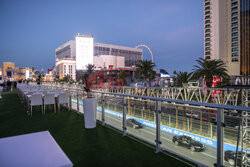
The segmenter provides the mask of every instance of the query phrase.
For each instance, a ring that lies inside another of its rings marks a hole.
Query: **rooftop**
[[[2,92],[2,98],[0,101],[0,106],[1,110],[0,115],[0,138],[24,134],[48,130],[65,153],[75,166],[151,166],[192,166],[191,163],[165,152],[156,154],[154,149],[150,146],[140,141],[139,142],[128,136],[122,137],[121,133],[110,128],[99,124],[98,123],[96,129],[84,129],[84,119],[82,115],[80,115],[73,111],[69,111],[63,108],[60,113],[55,114],[51,111],[46,109],[46,114],[42,116],[40,109],[36,108],[33,112],[33,116],[31,117],[26,114],[26,110],[18,97],[17,93],[14,91],[12,92]]]

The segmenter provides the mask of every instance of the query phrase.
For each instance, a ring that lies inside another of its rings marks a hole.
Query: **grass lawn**
[[[84,129],[84,117],[72,111],[68,111],[65,109],[61,109],[61,112],[54,115],[52,107],[50,110],[46,109],[46,115],[42,115],[40,109],[35,110],[32,117],[27,115],[23,105],[20,101],[15,91],[11,92],[2,92],[2,98],[0,101],[0,138],[36,132],[48,130],[75,166],[130,166],[134,167],[147,166],[172,166],[189,166],[190,162],[185,163],[162,153],[155,154],[153,149],[128,137],[122,137],[122,134],[114,130],[98,124],[95,129]]]

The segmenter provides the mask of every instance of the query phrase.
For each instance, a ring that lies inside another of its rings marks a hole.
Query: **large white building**
[[[56,68],[56,72],[60,79],[68,75],[74,80],[76,80],[76,71],[86,70],[86,66],[89,64],[95,65],[96,69],[100,69],[112,67],[113,68],[117,68],[132,67],[139,62],[138,61],[142,59],[142,49],[115,45],[99,43],[95,43],[93,36],[89,35],[83,35],[77,34],[74,40],[69,41],[57,48],[56,48],[55,52]]]

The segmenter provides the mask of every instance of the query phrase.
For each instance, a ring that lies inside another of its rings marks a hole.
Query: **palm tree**
[[[174,71],[173,74],[175,74],[174,80],[175,78],[175,83],[177,86],[181,86],[182,88],[183,84],[188,83],[188,82],[190,79],[192,73],[184,72],[179,71],[179,72]],[[187,110],[185,106],[183,106],[183,110],[182,113],[185,119],[185,123],[184,125],[188,124],[187,123],[187,118],[186,114],[188,112],[186,112]],[[178,117],[178,108],[176,105],[176,117]],[[176,121],[176,125],[178,128],[178,119],[176,119],[177,123]]]
[[[191,74],[193,73],[183,72],[179,71],[179,72],[174,71],[173,74],[175,74],[175,84],[178,86],[183,86],[184,83],[188,83],[189,80],[190,82]]]
[[[127,75],[125,71],[123,70],[122,69],[119,73],[119,74],[118,78],[122,80],[123,80],[123,85],[126,85],[126,79]]]
[[[198,65],[194,65],[195,68],[193,72],[193,78],[197,79],[201,78],[205,80],[206,84],[207,87],[211,87],[213,82],[213,78],[215,77],[217,78],[221,78],[226,80],[230,77],[229,76],[227,73],[227,71],[225,63],[221,60],[209,60],[201,58],[197,59],[199,60],[195,60],[198,62]]]
[[[225,81],[229,79],[229,74],[228,76],[227,71],[225,63],[221,60],[209,60],[201,58],[197,59],[199,60],[195,60],[198,62],[198,65],[194,65],[195,68],[193,72],[193,78],[197,79],[201,78],[205,80],[207,88],[208,87],[212,87],[213,79],[214,78],[222,78],[222,80],[226,80]],[[208,110],[208,121],[211,122],[211,110]],[[208,102],[211,103],[211,99],[210,97]],[[201,113],[202,115],[202,110]]]
[[[66,82],[67,84],[70,80],[71,79],[69,75],[67,75],[63,77],[62,81]]]
[[[143,80],[149,83],[149,86],[151,86],[150,81],[152,81],[156,76],[156,72],[154,70],[155,65],[152,61],[144,60],[140,60],[138,64],[136,64],[135,78],[136,77],[138,79],[145,79]],[[146,82],[145,85],[146,87]]]

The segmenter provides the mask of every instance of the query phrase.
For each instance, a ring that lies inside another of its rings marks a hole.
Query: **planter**
[[[97,104],[97,99],[95,98],[83,98],[83,106],[84,114],[85,128],[95,128],[96,126],[96,120]]]

